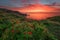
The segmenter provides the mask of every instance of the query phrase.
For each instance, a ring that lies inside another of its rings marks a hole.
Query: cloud
[[[54,2],[55,3],[51,3],[53,4],[51,5],[60,6],[60,3]]]

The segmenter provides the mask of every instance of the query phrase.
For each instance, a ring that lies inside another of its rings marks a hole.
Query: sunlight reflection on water
[[[28,14],[27,18],[39,20],[45,19],[49,17],[58,16],[60,16],[60,12],[35,12],[37,13],[29,12],[31,13],[26,13]]]

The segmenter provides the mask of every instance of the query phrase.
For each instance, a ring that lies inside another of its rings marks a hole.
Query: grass
[[[58,24],[55,25],[54,23],[51,22],[51,23],[46,20],[40,21],[33,20],[27,19],[26,20],[25,16],[21,15],[19,15],[15,12],[10,12],[12,11],[8,12],[4,11],[0,11],[0,40],[58,40],[59,38],[58,39],[54,33],[55,31],[56,33],[56,29],[59,33],[59,31],[57,27],[60,27],[60,25],[56,25]],[[51,30],[51,28],[52,28],[52,29]]]

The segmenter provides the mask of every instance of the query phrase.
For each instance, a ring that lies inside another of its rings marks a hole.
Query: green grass
[[[0,11],[0,40],[58,40],[59,38],[58,39],[54,33],[55,31],[56,33],[55,29],[56,31],[57,29],[59,33],[60,28],[59,31],[58,28],[54,28],[56,27],[60,27],[60,25],[57,25],[56,23],[56,25],[47,21],[48,20],[38,21],[34,20],[30,20],[25,18],[27,16],[19,15],[15,12],[11,11],[13,12],[9,11],[11,12],[4,11]],[[52,29],[51,30],[51,28],[52,28]]]

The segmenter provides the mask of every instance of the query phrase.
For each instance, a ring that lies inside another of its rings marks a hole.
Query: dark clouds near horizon
[[[4,6],[15,7],[20,7],[24,5],[25,4],[36,4],[37,3],[42,4],[46,5],[44,4],[51,4],[55,2],[60,4],[60,0],[0,0],[0,6]]]

